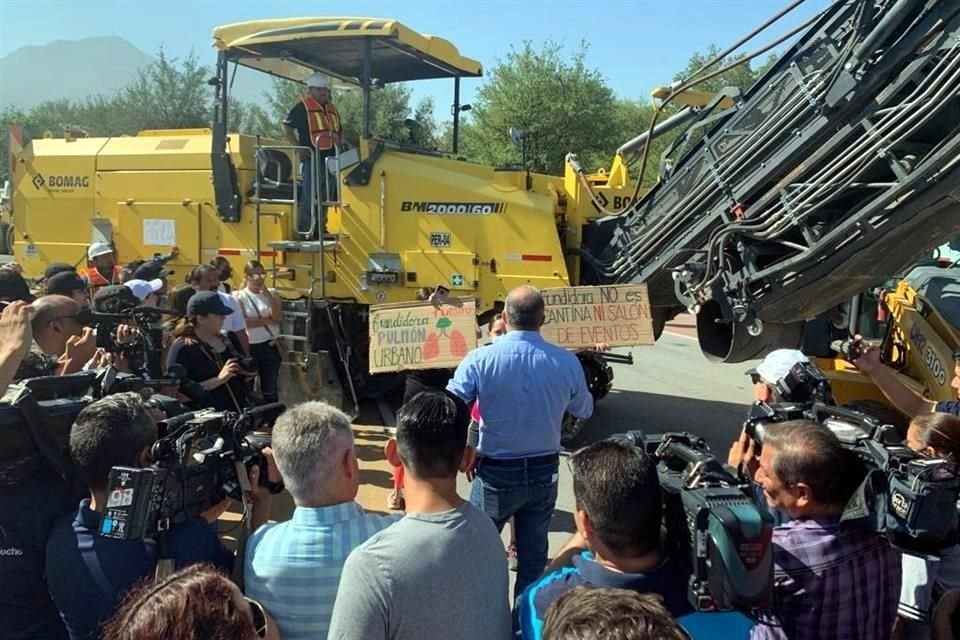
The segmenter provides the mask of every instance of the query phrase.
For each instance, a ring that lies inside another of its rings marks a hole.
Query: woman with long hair
[[[192,286],[188,284],[180,284],[171,290],[168,296],[169,309],[174,313],[161,325],[164,372],[172,362],[168,359],[170,348],[175,339],[174,334],[177,324],[187,316],[187,304],[195,292]]]
[[[260,381],[260,388],[264,401],[269,403],[278,401],[278,377],[282,358],[279,341],[282,307],[280,298],[265,286],[265,269],[259,261],[253,260],[244,265],[245,284],[243,288],[234,294],[245,318],[250,345],[251,354],[256,363]]]
[[[162,579],[147,582],[129,592],[118,612],[106,625],[102,636],[104,640],[256,640],[261,639],[280,640],[276,624],[259,603],[244,596],[236,585],[209,565],[191,565]]]
[[[191,403],[191,408],[211,408],[219,410],[241,412],[250,405],[250,398],[245,380],[256,375],[253,364],[244,358],[240,344],[232,333],[222,334],[223,321],[232,311],[222,300],[218,292],[196,292],[190,299],[187,308],[187,316],[179,322],[174,332],[175,340],[170,350],[170,356],[174,362],[183,366],[189,377],[208,392],[204,397]]]

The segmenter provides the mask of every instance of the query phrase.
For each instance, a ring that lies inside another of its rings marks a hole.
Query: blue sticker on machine
[[[451,277],[451,283],[453,287],[464,287],[464,278],[462,274],[453,274]]]

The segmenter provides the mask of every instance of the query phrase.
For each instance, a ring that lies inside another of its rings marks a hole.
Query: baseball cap
[[[144,280],[148,281],[165,278],[173,273],[173,272],[164,268],[164,262],[156,260],[149,260],[137,267],[133,274],[134,279]]]
[[[769,384],[775,384],[787,375],[794,366],[799,363],[809,363],[809,358],[799,350],[789,349],[781,349],[770,352],[756,368],[747,373],[756,373],[765,382]]]
[[[86,291],[88,287],[87,282],[75,272],[71,271],[63,271],[55,274],[46,279],[45,284],[45,293],[69,296],[75,291]]]
[[[95,242],[89,246],[87,253],[88,259],[91,260],[99,256],[113,253],[113,249],[111,245],[103,242]]]
[[[93,302],[94,310],[101,313],[119,313],[137,306],[140,304],[140,300],[126,285],[109,285],[101,288],[94,297]]]
[[[219,293],[215,291],[205,291],[194,294],[187,303],[187,316],[208,315],[212,314],[223,316],[228,316],[234,311],[224,303],[221,298]]]
[[[76,273],[76,268],[70,264],[62,262],[56,262],[48,265],[44,271],[44,280],[48,280],[59,273],[68,272],[72,272]]]
[[[34,298],[25,280],[22,276],[11,269],[0,269],[0,299],[4,300],[15,301],[19,300],[31,302]]]
[[[132,291],[137,298],[141,301],[145,300],[148,296],[162,289],[165,283],[160,279],[154,279],[149,281],[141,279],[131,279],[123,284]]]

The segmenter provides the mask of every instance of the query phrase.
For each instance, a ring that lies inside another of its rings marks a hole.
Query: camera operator
[[[15,460],[0,466],[0,618],[3,622],[1,636],[15,640],[41,638],[55,640],[67,637],[56,609],[50,599],[44,578],[45,546],[48,535],[55,521],[75,504],[73,495],[64,480],[38,455],[35,459]],[[8,305],[0,315],[0,377],[5,390],[31,346],[31,321],[32,307],[21,301]]]
[[[49,295],[38,298],[32,305],[35,311],[32,323],[34,340],[39,350],[43,353],[58,358],[56,373],[61,375],[79,372],[93,359],[97,352],[96,337],[93,327],[85,327],[81,319],[81,306],[71,298],[59,295]]]
[[[774,604],[751,634],[751,638],[786,638],[801,640],[823,638],[853,638],[868,640],[889,638],[896,614],[900,583],[900,564],[898,556],[880,536],[851,523],[841,523],[840,517],[856,486],[850,471],[853,461],[832,431],[812,422],[795,420],[766,425],[755,477],[762,488],[768,507],[788,514],[792,521],[774,528],[772,541],[774,566]],[[730,460],[735,463],[748,462],[752,445],[742,460]]]
[[[937,551],[936,556],[924,556],[907,553],[902,554],[903,580],[900,596],[899,617],[894,637],[898,638],[918,638],[930,636],[930,619],[936,597],[949,590],[960,588],[960,544]],[[933,413],[918,416],[911,421],[907,434],[906,443],[910,448],[927,456],[960,462],[960,417],[944,413]]]
[[[545,575],[526,589],[516,604],[523,640],[537,640],[541,637],[544,619],[551,605],[566,592],[580,585],[631,590],[642,593],[655,593],[663,598],[666,609],[696,638],[745,638],[751,625],[746,617],[736,612],[702,614],[694,612],[688,598],[688,575],[662,550],[660,537],[663,509],[656,463],[643,449],[624,442],[605,440],[585,447],[570,457],[575,503],[574,519],[578,531],[549,566]]]
[[[139,328],[135,325],[132,320],[118,323],[115,329],[101,327],[96,331],[112,331],[110,353],[100,350],[98,357],[85,368],[95,368],[110,363],[120,371],[139,374],[145,377],[150,377],[148,363],[151,356],[157,359],[155,373],[159,375],[159,351],[153,355],[148,353]],[[94,297],[93,304],[94,311],[102,314],[126,315],[140,305],[141,301],[131,289],[124,285],[108,285],[101,288]]]
[[[64,271],[55,274],[45,280],[44,290],[46,295],[60,295],[69,297],[75,300],[79,305],[84,306],[89,302],[88,289],[87,282],[74,271]]]
[[[889,401],[899,410],[910,417],[931,413],[935,411],[960,416],[960,399],[936,402],[928,399],[906,386],[897,379],[895,370],[881,363],[880,348],[868,346],[854,363],[861,371],[869,376]],[[954,371],[951,386],[960,398],[960,351],[953,353],[954,363]]]
[[[176,525],[159,540],[124,541],[98,536],[107,498],[107,484],[111,468],[117,466],[142,467],[149,463],[149,448],[159,434],[140,396],[135,393],[119,393],[87,405],[77,418],[70,433],[70,457],[89,491],[89,497],[82,500],[77,510],[57,522],[47,543],[46,568],[50,592],[72,639],[98,637],[100,627],[113,613],[126,591],[140,580],[152,576],[160,554],[173,559],[177,568],[199,562],[209,562],[227,571],[232,567],[233,557],[219,542],[214,524],[228,504],[224,502],[204,514]],[[270,503],[269,490],[259,484],[259,468],[250,471],[253,507],[252,524],[258,526],[267,520]],[[266,451],[271,476],[277,476],[270,452]]]
[[[224,304],[220,295],[214,291],[202,291],[192,295],[187,308],[187,317],[179,323],[174,333],[176,339],[170,350],[170,356],[176,364],[183,365],[191,379],[198,383],[208,391],[200,406],[192,407],[241,412],[252,403],[245,380],[256,375],[256,365],[242,354],[239,342],[233,333],[220,334],[225,318],[233,312]]]

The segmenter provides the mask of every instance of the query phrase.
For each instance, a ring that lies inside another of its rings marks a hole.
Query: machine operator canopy
[[[214,45],[238,64],[300,83],[317,70],[347,84],[360,85],[363,75],[365,54],[369,44],[371,77],[383,84],[417,80],[460,77],[477,77],[483,74],[480,62],[461,56],[453,44],[439,37],[419,34],[395,20],[372,18],[315,17],[249,21],[217,27],[213,30]]]

